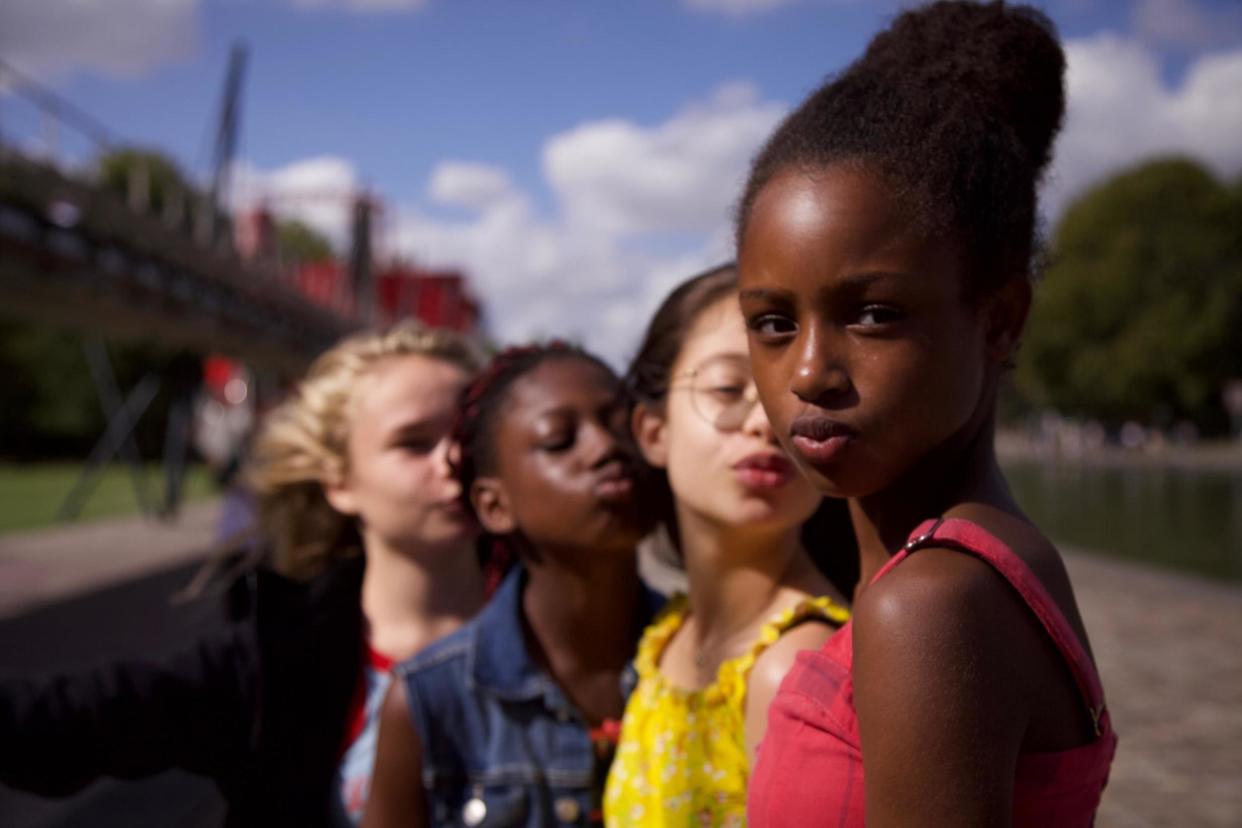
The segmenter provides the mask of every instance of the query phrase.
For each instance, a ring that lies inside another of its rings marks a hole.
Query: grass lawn
[[[70,462],[30,464],[0,464],[0,533],[51,526],[56,524],[56,513],[81,474],[82,465]],[[105,469],[86,499],[77,521],[83,521],[135,514],[139,511],[129,466],[111,465]],[[186,501],[209,497],[217,493],[205,468],[193,466],[188,469],[183,486],[183,497]],[[159,503],[163,494],[163,475],[160,466],[153,464],[146,467],[144,476],[148,500]]]

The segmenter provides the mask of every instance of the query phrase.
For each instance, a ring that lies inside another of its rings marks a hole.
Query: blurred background
[[[408,0],[0,0],[0,675],[47,671],[120,655],[161,653],[215,622],[208,612],[168,601],[230,524],[229,495],[254,423],[319,351],[349,330],[411,316],[504,343],[550,334],[575,339],[623,366],[654,306],[674,283],[731,255],[731,212],[752,154],[791,105],[855,57],[901,5],[837,0],[633,0],[623,3]],[[1048,264],[1004,406],[999,448],[1020,503],[1064,547],[1122,739],[1100,825],[1242,825],[1242,407],[1242,6],[1235,0],[1047,0],[1035,3],[1059,25],[1068,57],[1068,117],[1043,194]],[[219,824],[211,789],[172,773],[145,784],[102,783],[65,802],[0,790],[3,825]]]

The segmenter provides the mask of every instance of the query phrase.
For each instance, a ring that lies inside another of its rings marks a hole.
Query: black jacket
[[[117,662],[86,672],[43,679],[0,680],[0,783],[46,795],[69,795],[102,775],[132,780],[177,767],[214,779],[229,805],[228,825],[327,825],[333,783],[345,737],[351,703],[362,676],[364,630],[359,599],[364,562],[361,557],[340,564],[304,586],[264,568],[249,570],[228,589],[228,625],[165,662]]]

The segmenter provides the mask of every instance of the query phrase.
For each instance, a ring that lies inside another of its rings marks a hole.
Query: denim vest
[[[504,580],[489,603],[475,619],[395,668],[405,687],[412,721],[423,746],[423,780],[428,796],[430,824],[437,826],[530,826],[588,825],[608,767],[599,767],[585,721],[552,678],[533,662],[522,632],[521,597],[525,570],[518,566]],[[635,640],[662,600],[645,588]]]

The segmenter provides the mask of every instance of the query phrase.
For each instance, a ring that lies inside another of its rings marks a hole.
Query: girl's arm
[[[1005,826],[1011,823],[1013,787],[1017,758],[1031,714],[1021,664],[1032,661],[1029,614],[990,566],[954,551],[924,549],[861,594],[854,617],[854,689],[862,746],[868,826]]]
[[[411,721],[403,682],[395,677],[387,692],[381,708],[379,734],[371,787],[361,828],[425,828],[428,824],[428,806],[422,778],[422,747],[420,738]]]
[[[89,670],[39,679],[0,679],[0,783],[49,796],[69,795],[103,775],[132,780],[177,767],[221,779],[239,771],[252,748],[257,716],[257,650],[252,636],[245,629],[231,628],[206,638],[167,661],[121,661]]]
[[[837,629],[829,624],[808,620],[788,630],[776,641],[761,653],[756,660],[748,680],[745,710],[745,741],[747,756],[753,769],[755,761],[757,748],[765,733],[768,721],[768,708],[786,674],[792,667],[798,653],[804,650],[819,650]]]

